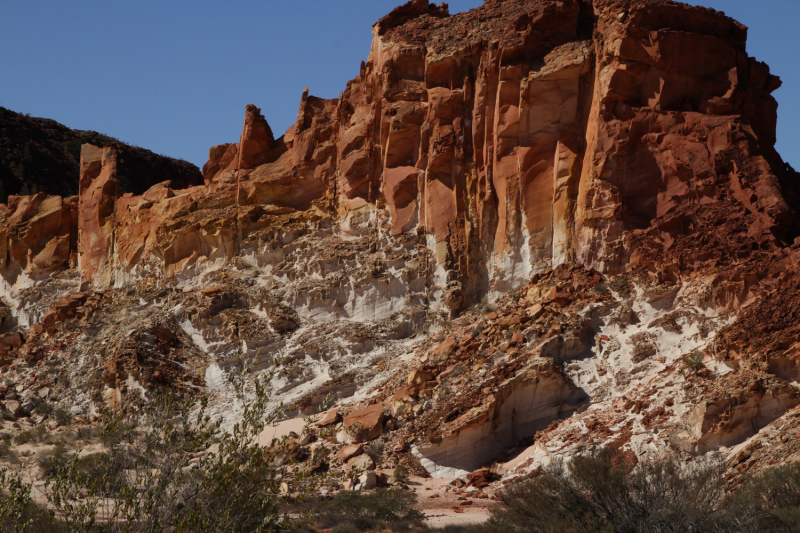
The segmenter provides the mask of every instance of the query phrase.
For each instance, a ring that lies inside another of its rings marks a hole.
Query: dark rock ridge
[[[125,144],[114,138],[92,131],[73,130],[53,120],[31,117],[0,107],[0,193],[0,202],[6,202],[9,195],[22,195],[40,192],[67,197],[78,194],[79,159],[81,145],[88,143],[101,147],[112,146],[118,151],[118,165],[117,174],[124,192],[141,194],[155,184],[169,179],[175,188],[183,188],[202,183],[202,178],[196,166],[188,162],[159,155],[145,149]]]

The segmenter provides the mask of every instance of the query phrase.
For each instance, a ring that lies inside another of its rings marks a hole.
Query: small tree
[[[703,356],[701,352],[696,350],[690,354],[684,357],[683,356],[683,361],[686,365],[692,372],[696,374],[704,367],[703,362]]]
[[[31,487],[22,481],[20,474],[3,471],[0,474],[0,533],[20,533],[30,531],[33,524],[33,519],[25,515],[31,504]]]
[[[304,481],[307,473],[293,465],[279,467],[277,458],[285,451],[285,442],[274,442],[267,447],[257,445],[257,438],[266,425],[274,422],[281,410],[269,410],[268,384],[274,373],[259,377],[250,376],[249,368],[242,365],[242,372],[229,375],[230,383],[244,409],[241,418],[230,431],[222,431],[221,420],[212,420],[207,413],[207,400],[191,401],[178,405],[170,394],[160,397],[146,424],[137,429],[118,415],[108,415],[102,433],[109,449],[91,474],[82,468],[78,452],[59,462],[46,484],[46,496],[53,509],[54,518],[65,523],[71,532],[120,531],[175,532],[270,531],[290,528],[296,522],[280,509],[301,484],[309,491],[312,485]]]
[[[403,482],[408,479],[408,475],[409,473],[408,468],[402,465],[398,465],[393,472],[393,477],[395,481],[399,482]]]

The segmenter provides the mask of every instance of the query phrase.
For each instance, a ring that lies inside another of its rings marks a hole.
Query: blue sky
[[[0,107],[57,120],[72,128],[95,130],[166,155],[183,158],[202,167],[211,145],[238,140],[246,103],[259,105],[278,136],[294,122],[302,90],[307,85],[316,96],[336,97],[370,51],[371,25],[403,0],[296,0],[282,1],[140,0],[133,2],[98,0],[57,0],[22,1],[0,0],[3,24],[0,33]],[[720,9],[750,27],[749,53],[768,63],[785,84],[775,93],[779,103],[778,149],[785,159],[800,169],[800,61],[797,54],[800,49],[800,0],[695,0],[699,4]],[[451,13],[481,6],[482,0],[450,0]]]

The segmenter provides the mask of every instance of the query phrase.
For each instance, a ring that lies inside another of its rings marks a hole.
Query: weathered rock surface
[[[6,280],[13,285],[18,276],[24,272],[33,277],[75,266],[78,251],[77,236],[78,201],[76,197],[65,198],[40,193],[30,196],[10,196],[7,206],[0,206],[0,266]]]
[[[81,165],[78,208],[79,258],[81,273],[86,281],[92,281],[101,269],[110,270],[109,262],[113,261],[113,242],[116,222],[115,218],[116,202],[120,194],[119,182],[116,178],[117,153],[112,147],[103,149],[90,145],[83,145],[81,153]],[[99,283],[110,285],[113,279],[110,275],[107,279],[98,279]]]
[[[344,417],[343,422],[343,426],[351,435],[356,442],[363,442],[372,440],[379,436],[383,430],[384,410],[383,405],[377,404],[376,405],[353,411]]]
[[[613,445],[638,458],[678,449],[687,460],[714,451],[724,455],[734,476],[800,455],[800,448],[788,436],[800,435],[800,242],[800,180],[774,150],[778,78],[746,52],[746,28],[716,11],[663,0],[487,0],[481,8],[451,16],[446,7],[413,0],[377,22],[370,56],[338,99],[302,95],[296,123],[276,140],[260,109],[248,104],[239,143],[211,147],[202,185],[185,188],[161,179],[137,194],[124,190],[116,149],[83,146],[78,197],[14,196],[0,211],[0,268],[7,314],[1,326],[15,335],[0,338],[0,368],[19,383],[45,385],[52,397],[68,390],[52,368],[74,363],[72,388],[84,391],[75,414],[87,417],[107,407],[130,412],[145,408],[152,391],[171,387],[186,395],[204,385],[218,417],[236,416],[223,375],[246,359],[258,372],[281,360],[270,390],[297,417],[333,407],[296,440],[287,461],[328,454],[347,472],[406,466],[419,475],[458,476],[480,491],[500,477],[526,476],[551,460]]]
[[[610,274],[651,266],[655,257],[668,264],[678,252],[681,270],[692,270],[722,253],[712,245],[699,253],[693,243],[703,228],[717,225],[757,242],[779,244],[793,238],[798,228],[792,204],[798,196],[795,176],[774,152],[775,100],[769,95],[780,84],[766,66],[745,55],[746,28],[715,11],[662,1],[620,2],[531,1],[490,3],[470,12],[449,17],[446,8],[411,1],[375,24],[371,55],[337,101],[303,95],[296,124],[277,141],[259,109],[248,104],[239,143],[213,147],[203,173],[208,187],[126,199],[123,211],[136,222],[119,226],[118,275],[102,279],[135,281],[139,269],[168,276],[233,259],[251,235],[267,224],[263,205],[305,210],[313,205],[333,215],[345,231],[356,231],[378,215],[390,236],[414,235],[430,250],[432,275],[426,280],[434,302],[452,311],[526,282],[532,275],[572,260]],[[740,216],[731,228],[730,213]]]

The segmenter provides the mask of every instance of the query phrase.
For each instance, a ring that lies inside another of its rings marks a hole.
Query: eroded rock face
[[[709,245],[701,252],[691,240],[704,228],[720,225],[723,232],[738,236],[746,225],[746,237],[773,246],[795,234],[794,181],[773,148],[777,104],[770,95],[780,81],[745,52],[746,28],[717,12],[663,1],[620,2],[529,1],[488,3],[472,12],[449,16],[446,7],[411,1],[375,24],[371,55],[337,100],[325,100],[303,93],[296,123],[277,141],[257,106],[247,105],[240,142],[212,147],[204,172],[207,188],[185,189],[177,209],[174,198],[128,199],[126,206],[143,204],[160,216],[135,217],[135,234],[150,233],[149,245],[122,251],[123,279],[135,279],[138,265],[151,264],[168,276],[236,255],[243,241],[265,224],[262,213],[249,207],[267,204],[307,211],[313,204],[331,215],[344,231],[357,233],[376,223],[392,236],[411,235],[431,251],[431,276],[426,280],[435,303],[454,312],[484,297],[524,284],[534,274],[573,260],[607,274],[652,267],[654,258],[668,264],[675,252],[682,254],[680,268],[690,270],[722,252]],[[729,213],[741,214],[741,222],[730,224]],[[142,240],[120,235],[120,241]]]
[[[113,262],[113,242],[115,230],[115,203],[120,194],[119,182],[116,178],[117,153],[115,149],[110,147],[102,149],[91,145],[84,145],[81,151],[78,212],[79,250],[80,267],[83,279],[92,283],[98,275],[98,282],[108,284],[112,282],[110,262]]]
[[[745,52],[746,28],[718,12],[662,0],[488,0],[478,9],[450,17],[446,6],[413,0],[377,22],[370,56],[337,100],[302,93],[296,123],[276,140],[260,109],[248,104],[239,142],[211,147],[202,185],[182,189],[159,179],[143,194],[122,193],[115,151],[83,146],[79,197],[15,196],[0,212],[0,249],[9,313],[4,328],[31,328],[3,343],[0,368],[27,369],[67,354],[97,353],[103,364],[86,367],[82,385],[115,410],[146,403],[147,391],[180,383],[187,394],[203,379],[212,395],[225,388],[224,374],[246,358],[259,371],[282,359],[270,391],[300,416],[337,404],[315,426],[344,469],[407,465],[422,475],[455,476],[498,461],[506,478],[529,474],[549,461],[612,445],[640,458],[674,448],[692,456],[718,450],[741,472],[776,461],[757,447],[783,441],[782,430],[797,432],[800,403],[800,243],[798,177],[774,151],[777,78]],[[393,455],[361,454],[358,444],[380,438]],[[213,399],[221,417],[229,415],[223,394]],[[107,326],[131,322],[129,332]]]
[[[448,432],[445,428],[431,428],[433,443],[419,447],[416,452],[423,466],[435,477],[456,477],[477,469],[519,443],[523,438],[531,436],[546,428],[553,422],[571,416],[580,406],[588,404],[588,395],[575,387],[548,359],[535,360],[530,367],[516,371],[514,377],[500,384],[495,393],[491,395],[481,404],[453,419],[454,429]]]
[[[13,284],[20,273],[25,272],[32,277],[75,266],[77,248],[77,197],[64,198],[40,193],[32,196],[11,196],[7,206],[2,206],[2,228],[0,232],[0,269],[8,282]]]

